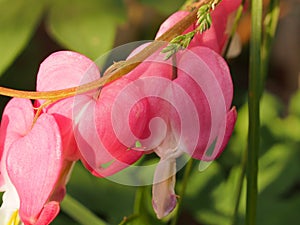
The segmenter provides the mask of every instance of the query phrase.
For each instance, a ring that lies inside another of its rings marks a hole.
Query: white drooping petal
[[[171,158],[169,159],[161,159],[156,168],[154,176],[154,183],[152,189],[152,202],[154,210],[158,218],[160,219],[166,216],[175,208],[177,200],[176,199],[176,195],[174,190],[175,186],[176,178],[175,176],[176,172],[176,159]]]
[[[152,202],[154,210],[158,218],[160,219],[166,216],[173,211],[176,206],[177,202],[177,195],[175,194],[176,172],[177,172],[176,165],[176,159],[180,157],[184,153],[177,146],[178,142],[175,137],[170,133],[165,140],[154,152],[161,158],[155,169],[153,185],[152,190]]]

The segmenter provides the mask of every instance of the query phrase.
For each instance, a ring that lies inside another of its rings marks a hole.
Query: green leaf
[[[160,52],[165,53],[167,53],[164,59],[167,60],[170,58],[180,50],[187,48],[194,36],[196,32],[194,31],[192,31],[186,34],[180,35],[172,39],[168,45]]]
[[[121,0],[114,1],[106,0],[88,0],[84,1],[78,0],[57,0],[52,2],[50,9],[48,20],[47,22],[50,34],[57,42],[67,48],[81,53],[93,59],[95,59],[113,47],[114,40],[117,26],[125,21],[125,10]]]
[[[0,22],[0,72],[1,75],[20,53],[26,45],[31,37],[40,19],[45,5],[45,1],[26,0],[2,0],[0,3],[0,13],[1,17]]]

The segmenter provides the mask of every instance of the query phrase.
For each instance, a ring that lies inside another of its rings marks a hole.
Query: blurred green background
[[[94,60],[101,55],[114,47],[133,41],[153,39],[160,23],[183,4],[183,0],[63,0],[0,0],[0,85],[23,90],[34,90],[36,75],[39,65],[48,55],[57,50],[69,49],[82,53]],[[261,144],[259,166],[259,174],[258,225],[296,224],[299,220],[300,200],[300,62],[300,3],[296,0],[281,1],[281,14],[272,52],[265,92],[261,104]],[[248,48],[250,17],[249,12],[245,11],[238,28],[243,48],[240,56],[228,60],[235,88],[234,104],[238,110],[238,119],[234,133],[224,153],[203,172],[198,171],[199,162],[194,162],[192,173],[188,183],[186,195],[183,200],[183,210],[178,224],[201,225],[223,225],[232,224],[232,217],[235,207],[240,176],[242,169],[241,165],[247,142],[247,94],[249,53]],[[110,224],[119,224],[125,216],[129,216],[137,212],[142,212],[140,216],[128,224],[168,224],[167,220],[160,221],[155,218],[151,205],[151,187],[130,187],[114,183],[108,180],[94,177],[85,170],[80,163],[77,163],[67,187],[68,193],[91,210],[98,216]],[[53,225],[78,224],[63,209]],[[237,224],[243,224],[245,212],[245,188],[243,188],[238,213]],[[0,96],[1,113],[9,98]],[[181,187],[182,170],[178,174],[177,188]]]

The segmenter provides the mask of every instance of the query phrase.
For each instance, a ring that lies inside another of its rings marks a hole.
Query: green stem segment
[[[251,7],[252,12],[251,23],[250,55],[249,82],[248,98],[249,116],[248,151],[247,168],[246,172],[247,176],[246,216],[246,225],[256,225],[257,197],[257,186],[258,164],[258,157],[260,142],[260,98],[262,77],[261,74],[261,54],[262,32],[262,0],[251,0]]]
[[[79,223],[83,225],[92,225],[90,224],[97,225],[108,225],[108,223],[107,223],[96,216],[87,208],[75,199],[70,196],[71,195],[66,195],[64,199],[61,204],[61,206],[62,210],[72,218]]]
[[[249,142],[259,135],[259,120],[257,121],[259,108],[258,107],[259,101],[264,89],[264,84],[267,76],[271,50],[278,22],[280,8],[279,5],[279,0],[271,0],[264,21],[263,36],[261,32],[255,24],[260,23],[261,11],[261,6],[258,8],[258,5],[252,6],[255,11],[252,15],[253,17],[253,25],[255,28],[253,36],[253,42],[258,41],[255,43],[251,44],[251,67],[250,71],[255,71],[256,74],[251,73],[250,80],[251,90],[249,87],[249,116],[251,110],[251,115],[249,118]],[[256,206],[256,189],[257,178],[256,178],[258,169],[257,164],[258,150],[259,142],[257,142],[253,150],[254,144],[249,144],[249,151],[247,151],[242,161],[242,170],[238,185],[238,194],[233,216],[232,225],[236,225],[239,206],[245,171],[246,164],[248,164],[247,171],[248,178],[247,195],[247,224],[255,224]],[[255,96],[250,96],[250,93],[255,93]],[[257,88],[258,84],[260,86],[259,91]],[[260,76],[258,71],[260,65]],[[255,13],[259,13],[258,17]],[[261,36],[263,40],[259,40]],[[259,49],[259,45],[261,45],[260,51]],[[256,123],[252,123],[251,121],[257,122]],[[257,61],[253,60],[255,57]],[[259,92],[259,98],[257,95]],[[256,170],[252,170],[253,167]],[[248,163],[246,163],[247,159]]]

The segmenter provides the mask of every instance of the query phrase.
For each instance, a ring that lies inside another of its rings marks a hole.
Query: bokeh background
[[[21,90],[35,90],[36,75],[40,63],[52,52],[65,49],[77,51],[94,60],[114,47],[133,41],[152,40],[160,25],[171,13],[179,9],[184,0],[39,0],[0,0],[0,85]],[[261,104],[261,143],[259,165],[259,174],[258,225],[269,225],[295,224],[299,221],[300,199],[300,18],[300,7],[299,0],[282,0],[280,6],[280,15],[278,27],[272,49],[268,75]],[[194,162],[193,170],[188,183],[186,195],[183,200],[183,210],[178,224],[201,225],[223,225],[232,224],[232,217],[236,203],[240,177],[243,170],[242,163],[247,141],[247,95],[250,27],[250,13],[248,8],[243,14],[237,31],[241,40],[242,50],[238,56],[228,60],[232,74],[235,90],[234,103],[238,110],[238,119],[234,133],[224,153],[202,173],[198,169],[199,162]],[[151,187],[130,187],[94,177],[85,170],[80,163],[77,163],[67,187],[68,193],[110,224],[120,224],[123,218],[138,213],[142,214],[129,224],[168,224],[167,220],[160,221],[156,219],[151,204]],[[53,225],[78,224],[63,209]],[[245,189],[243,186],[236,224],[243,224],[245,212]],[[0,96],[1,113],[9,98]],[[177,188],[181,188],[182,170],[177,175]],[[264,1],[265,8],[270,1]]]

